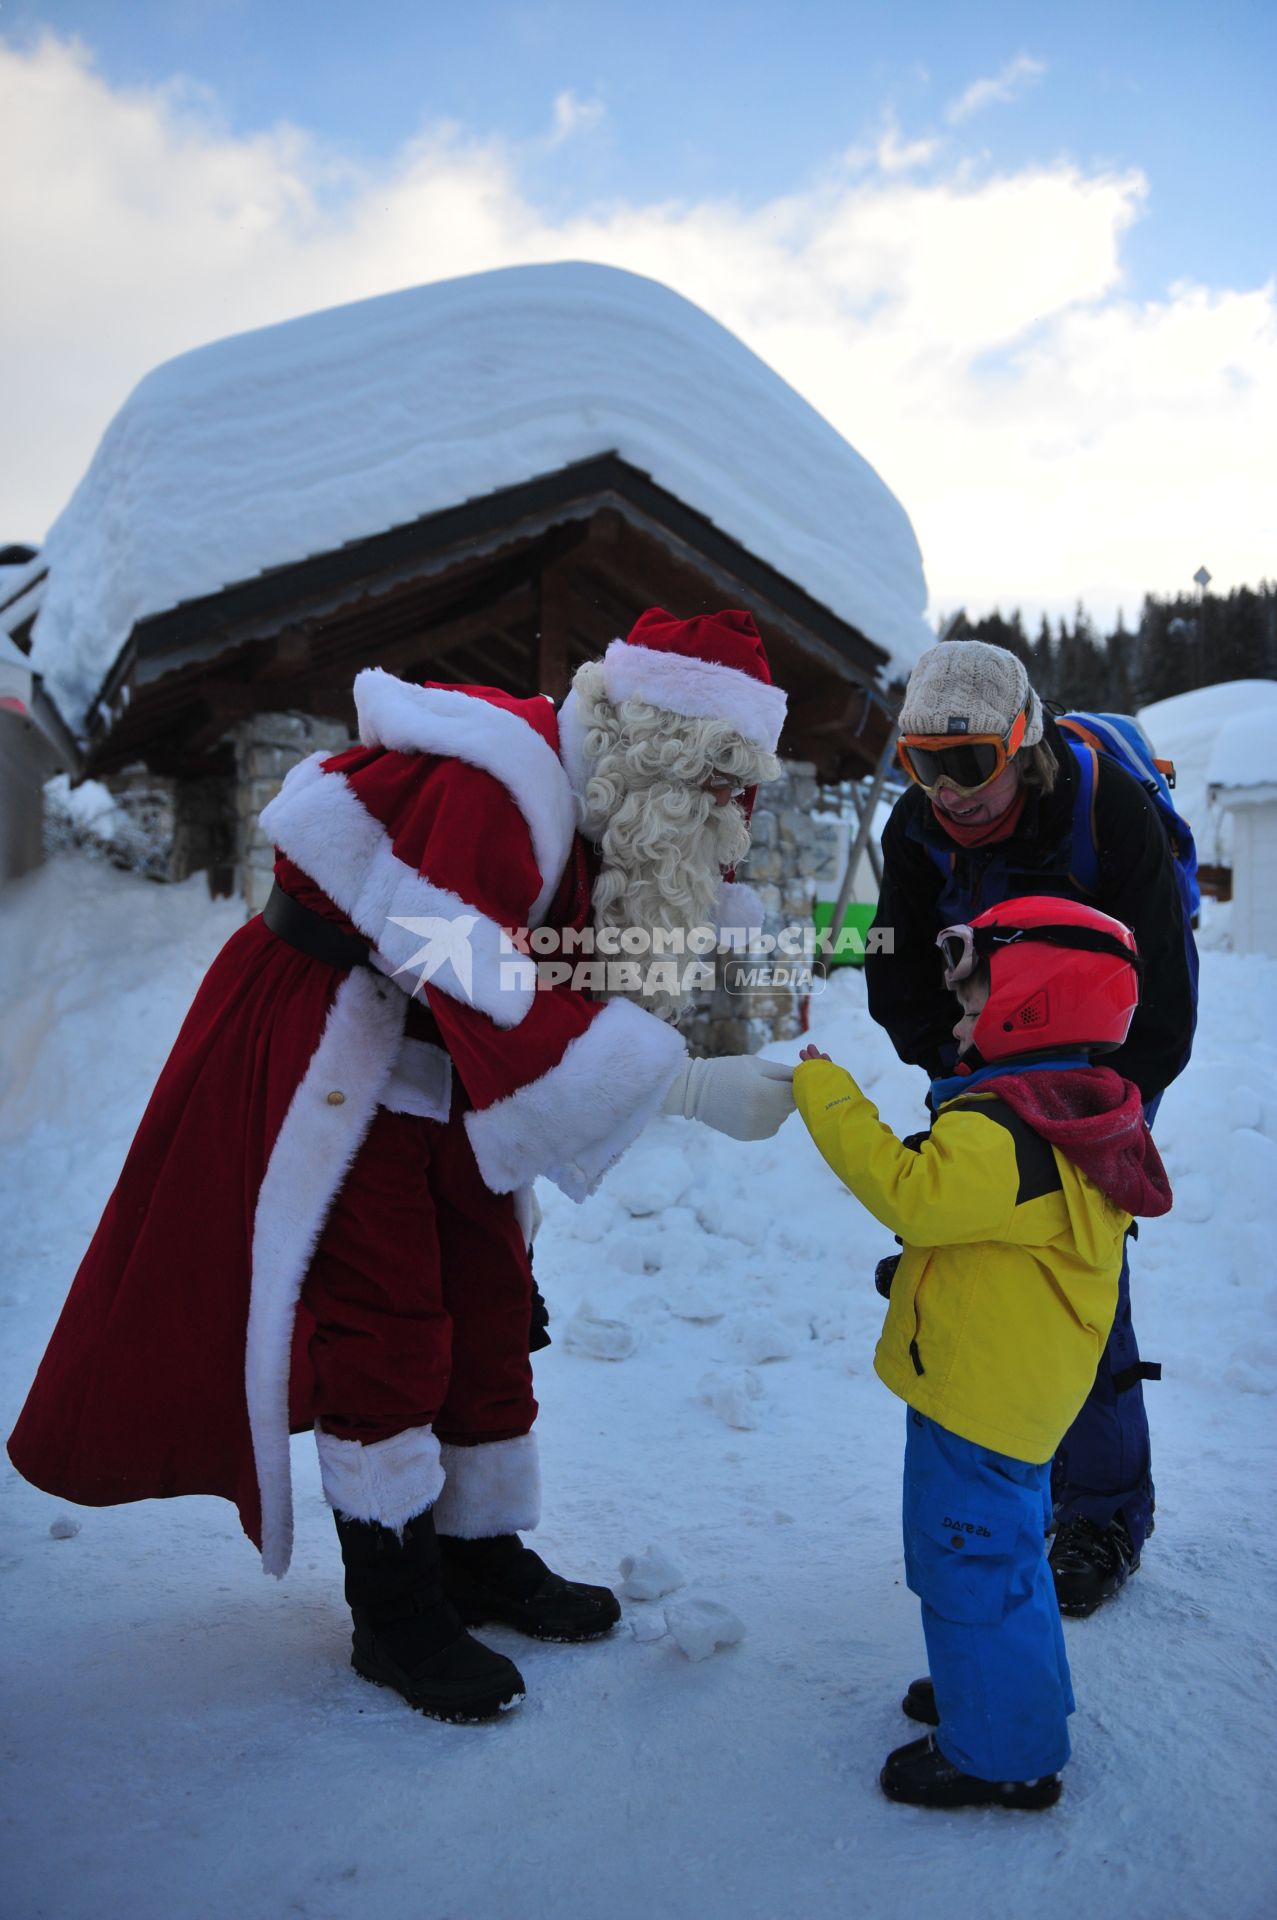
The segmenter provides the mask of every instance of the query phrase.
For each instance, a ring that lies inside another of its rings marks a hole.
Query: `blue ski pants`
[[[1067,1722],[1074,1700],[1045,1537],[1051,1514],[1050,1465],[1022,1462],[962,1439],[913,1409],[907,1410],[903,1511],[906,1583],[918,1596],[940,1722],[936,1739],[946,1758],[967,1773],[987,1780],[1029,1780],[1060,1770],[1070,1755]]]

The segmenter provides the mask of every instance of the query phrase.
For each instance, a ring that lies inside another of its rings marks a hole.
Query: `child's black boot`
[[[995,1806],[1024,1810],[1041,1810],[1052,1806],[1060,1796],[1063,1781],[1058,1773],[1027,1781],[989,1781],[964,1773],[951,1763],[937,1747],[934,1733],[891,1752],[879,1778],[883,1792],[894,1800],[918,1806],[947,1809],[969,1806]]]
[[[932,1681],[929,1676],[911,1682],[901,1703],[902,1711],[913,1720],[933,1727],[941,1724]]]

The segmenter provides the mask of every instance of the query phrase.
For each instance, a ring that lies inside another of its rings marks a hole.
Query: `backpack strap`
[[[1102,750],[1103,743],[1095,732],[1086,726],[1076,717],[1058,714],[1055,721],[1057,729],[1083,742],[1097,751]],[[1074,744],[1071,738],[1069,745]]]
[[[1074,798],[1070,876],[1083,891],[1093,894],[1098,892],[1101,879],[1095,814],[1098,783],[1098,751],[1092,743],[1071,739],[1067,743],[1074,757],[1078,771],[1078,787]]]

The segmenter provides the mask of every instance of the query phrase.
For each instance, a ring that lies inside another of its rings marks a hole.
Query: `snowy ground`
[[[6,1606],[2,1913],[10,1920],[276,1920],[647,1920],[795,1920],[852,1913],[892,1920],[1123,1915],[1124,1920],[1247,1920],[1277,1910],[1272,1782],[1274,1541],[1267,1510],[1274,1472],[1277,1300],[1270,1249],[1277,1220],[1277,965],[1208,953],[1197,1058],[1158,1121],[1179,1205],[1139,1241],[1134,1288],[1143,1346],[1167,1376],[1152,1389],[1159,1524],[1142,1569],[1117,1607],[1066,1628],[1079,1706],[1064,1801],[1049,1815],[931,1814],[889,1806],[875,1785],[882,1756],[914,1733],[897,1700],[924,1663],[916,1603],[901,1581],[897,1513],[904,1414],[869,1366],[881,1308],[869,1276],[888,1239],[825,1171],[795,1120],[775,1142],[742,1148],[681,1122],[659,1121],[583,1209],[550,1194],[537,1267],[555,1314],[555,1344],[538,1362],[547,1515],[538,1544],[564,1571],[616,1580],[621,1559],[657,1546],[686,1576],[669,1600],[632,1604],[616,1637],[596,1648],[541,1647],[493,1633],[526,1674],[528,1701],[495,1727],[459,1730],[428,1722],[350,1673],[336,1545],[308,1440],[294,1442],[300,1547],[284,1584],[265,1580],[229,1506],[203,1499],[109,1510],[68,1510],[5,1471],[0,1560]],[[1,1415],[11,1424],[157,1070],[206,962],[238,920],[237,907],[207,904],[202,881],[163,889],[70,854],[6,894],[0,918],[0,1138],[8,1174],[0,1229]],[[866,1018],[859,979],[843,974],[814,1017],[823,1045],[858,1071],[896,1125],[918,1125],[921,1088]],[[693,1662],[664,1628],[665,1604],[717,1601],[745,1623],[741,1643]]]

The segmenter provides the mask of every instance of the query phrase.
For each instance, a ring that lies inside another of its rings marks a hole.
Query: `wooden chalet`
[[[602,455],[275,569],[137,623],[91,709],[84,771],[103,778],[135,762],[179,781],[229,771],[227,735],[240,723],[260,713],[297,712],[354,726],[352,683],[359,669],[376,664],[406,679],[491,684],[516,694],[563,697],[575,668],[628,630],[642,609],[660,603],[681,616],[726,605],[748,608],[764,636],[774,674],[791,698],[782,754],[813,762],[824,780],[858,777],[875,765],[890,724],[886,652],[691,508],[614,454]]]

